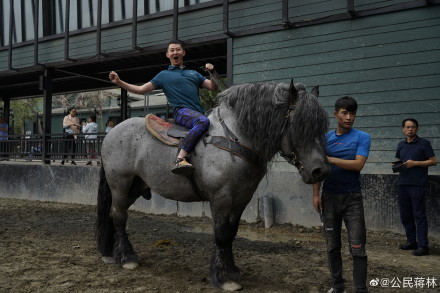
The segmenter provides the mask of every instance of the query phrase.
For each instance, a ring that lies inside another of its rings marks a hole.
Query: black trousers
[[[64,160],[71,156],[71,159],[74,160],[75,158],[76,146],[76,142],[75,138],[73,134],[67,134],[65,135],[64,148],[64,153],[65,153],[63,157]]]
[[[342,274],[341,238],[342,221],[344,221],[348,234],[350,253],[353,259],[353,279],[356,292],[369,292],[366,285],[367,273],[367,257],[365,249],[366,241],[366,230],[362,197],[361,193],[332,194],[323,192],[322,199],[324,232],[326,240],[328,258],[329,262],[332,279],[332,287],[342,292],[344,288],[344,280]]]
[[[397,185],[398,202],[399,204],[401,221],[404,227],[408,243],[416,243],[418,239],[418,247],[423,248],[428,248],[428,223],[426,211],[425,196],[425,186]]]

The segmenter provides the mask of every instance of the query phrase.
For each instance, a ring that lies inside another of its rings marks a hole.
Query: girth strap
[[[208,201],[207,197],[206,197],[200,189],[195,178],[193,174],[190,174],[186,176],[190,183],[193,190],[202,200],[203,201]]]
[[[231,153],[231,155],[235,155],[239,157],[249,163],[257,167],[259,167],[265,162],[258,153],[247,147],[235,141],[222,136],[206,136],[210,137],[209,142],[204,136],[203,140],[205,144],[211,144],[220,149],[227,151]]]

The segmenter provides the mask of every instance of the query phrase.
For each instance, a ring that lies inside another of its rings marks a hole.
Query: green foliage
[[[201,103],[204,108],[206,112],[216,106],[216,98],[217,92],[215,92],[205,89],[201,89],[199,93],[200,94],[201,102]]]
[[[9,127],[14,127],[13,132],[15,134],[24,134],[25,130],[25,124],[26,120],[36,121],[38,114],[42,114],[42,109],[41,109],[43,102],[43,98],[34,98],[30,99],[11,100],[10,105],[11,114],[14,113],[10,117],[9,123]]]
[[[205,110],[206,111],[207,111],[217,106],[217,97],[218,91],[214,92],[203,88],[204,89],[200,89],[199,94],[201,99],[201,103]],[[226,84],[226,78],[222,78],[220,79],[224,82],[219,82],[220,89],[222,90],[226,89],[221,85]]]

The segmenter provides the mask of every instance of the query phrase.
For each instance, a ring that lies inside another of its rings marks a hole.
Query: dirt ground
[[[169,216],[154,216],[131,211],[128,226],[130,238],[141,259],[139,268],[133,271],[123,270],[117,265],[104,264],[95,250],[94,231],[95,207],[91,206],[0,198],[0,292],[200,292],[221,292],[210,285],[208,272],[209,262],[213,246],[212,234],[210,230],[210,219]],[[310,228],[288,225],[278,225],[266,230],[262,224],[242,224],[234,244],[236,262],[242,272],[243,292],[325,292],[329,287],[330,282],[324,245],[320,227]],[[404,239],[401,234],[368,232],[368,244],[370,292],[440,292],[440,239],[431,238],[431,256],[416,257],[405,251],[395,249]],[[344,255],[344,273],[348,285],[347,292],[353,292],[351,273],[351,260],[345,243]],[[384,281],[387,277],[392,282],[387,285]],[[383,284],[373,286],[376,279]]]

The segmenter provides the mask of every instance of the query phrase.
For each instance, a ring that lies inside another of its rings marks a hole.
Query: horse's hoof
[[[242,289],[243,287],[238,283],[231,281],[227,281],[229,282],[225,282],[221,287],[224,291],[238,291]]]
[[[112,257],[107,256],[103,256],[102,259],[103,262],[107,264],[115,264],[116,262],[116,260]]]
[[[130,262],[123,264],[122,268],[123,267],[124,269],[133,270],[137,268],[138,267],[138,263],[134,262]]]

